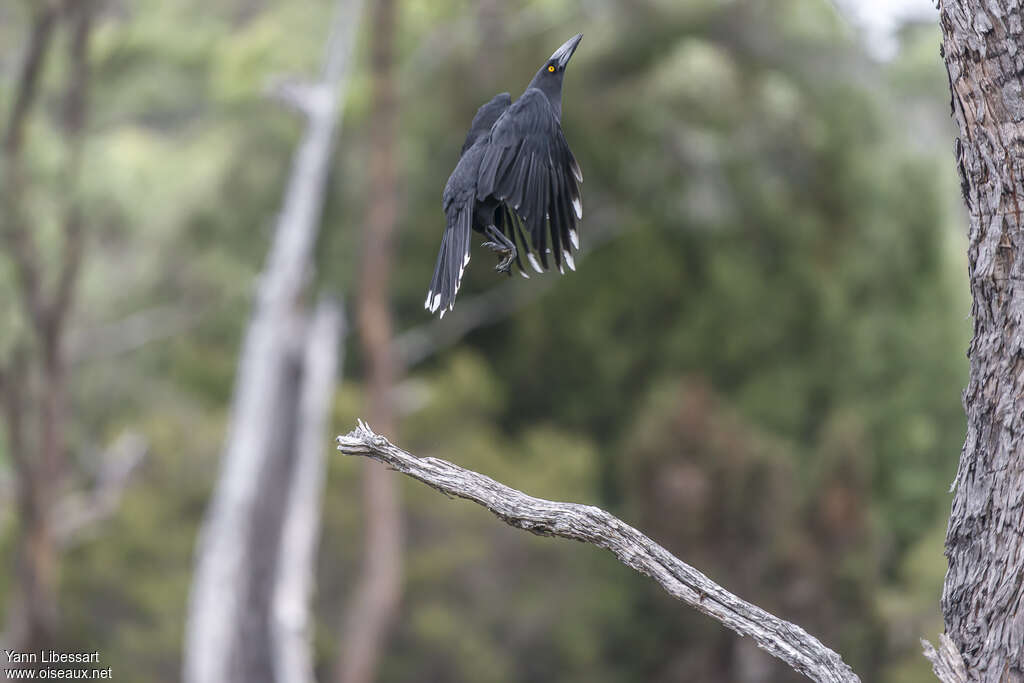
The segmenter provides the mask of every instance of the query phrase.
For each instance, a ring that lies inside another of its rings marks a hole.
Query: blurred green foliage
[[[394,305],[398,330],[427,323],[421,304],[442,228],[439,196],[475,108],[498,91],[520,92],[541,59],[571,33],[586,34],[566,78],[564,129],[585,173],[583,242],[595,245],[557,285],[527,307],[413,369],[400,387],[401,445],[418,454],[443,456],[535,495],[602,504],[741,595],[795,620],[841,651],[866,680],[928,680],[916,638],[937,631],[943,521],[964,426],[958,397],[966,375],[967,297],[961,282],[962,242],[936,27],[908,28],[895,61],[876,64],[825,0],[474,3],[405,0],[400,18],[401,178],[403,188]],[[91,235],[74,328],[90,331],[142,310],[189,312],[173,333],[124,354],[91,347],[73,369],[73,459],[87,480],[90,454],[126,427],[146,434],[153,453],[115,518],[67,554],[62,573],[63,645],[101,652],[122,680],[176,680],[195,535],[216,471],[239,340],[302,122],[262,94],[272,77],[316,72],[331,4],[243,0],[168,2],[109,3],[97,31],[84,183]],[[479,509],[403,481],[408,536],[405,599],[381,680],[547,681],[789,680],[792,674],[593,548],[529,536],[504,526]],[[367,156],[368,53],[362,44],[350,85],[318,257],[320,286],[351,293],[357,272]],[[361,550],[357,463],[332,458],[319,566],[317,662],[327,668]],[[52,229],[61,148],[52,135],[62,65],[54,59],[28,142],[33,214],[41,235]],[[30,2],[0,9],[0,108],[8,109]],[[361,412],[360,358],[352,347],[336,404],[332,432],[347,431]],[[0,257],[0,359],[22,334],[9,264]],[[483,251],[474,253],[461,302],[501,282]],[[0,548],[10,544],[10,518],[0,515]]]

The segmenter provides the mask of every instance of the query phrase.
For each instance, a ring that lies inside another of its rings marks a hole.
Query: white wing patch
[[[573,158],[571,170],[574,176],[578,182],[583,183],[583,177],[582,172],[576,160]]]

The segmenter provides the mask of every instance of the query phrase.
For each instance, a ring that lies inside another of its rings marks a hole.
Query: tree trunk
[[[374,4],[372,61],[374,78],[370,137],[372,150],[369,165],[370,183],[367,223],[363,252],[359,316],[360,337],[367,366],[369,413],[386,433],[394,435],[395,421],[392,392],[398,370],[391,349],[393,333],[390,309],[389,285],[393,261],[395,224],[397,220],[398,200],[395,146],[397,107],[393,69],[396,14],[396,0],[379,0]],[[337,675],[338,683],[368,683],[375,679],[379,659],[398,608],[401,584],[402,546],[402,520],[397,488],[394,479],[377,463],[369,462],[364,465],[364,492],[365,544],[361,574],[354,598],[345,616]]]
[[[940,21],[943,31],[943,52],[949,76],[953,115],[960,132],[955,148],[964,198],[969,214],[969,273],[973,304],[974,335],[969,348],[970,380],[964,396],[968,432],[960,460],[946,544],[949,566],[942,599],[946,630],[962,656],[971,681],[1024,681],[1024,227],[1021,215],[1024,193],[1024,16],[1018,0],[942,0]]]
[[[304,354],[302,392],[298,404],[298,422],[295,437],[295,458],[286,508],[284,512],[273,593],[270,639],[276,683],[310,683],[314,681],[310,603],[314,588],[316,552],[320,527],[321,505],[326,469],[325,433],[328,425],[337,372],[340,365],[339,351],[342,335],[342,314],[337,305],[324,302],[319,305],[311,322]]]
[[[199,541],[185,637],[184,678],[189,683],[274,680],[275,672],[275,591],[279,583],[279,547],[289,514],[289,492],[293,477],[306,467],[294,460],[306,453],[296,441],[312,427],[302,422],[315,413],[301,398],[310,396],[304,383],[306,317],[303,300],[319,224],[347,66],[350,59],[361,1],[339,1],[331,31],[323,73],[317,83],[280,94],[308,117],[308,127],[293,160],[292,171],[241,354],[222,468]],[[330,392],[316,391],[322,401],[329,402]],[[304,544],[303,551],[314,549],[316,544]]]
[[[23,312],[33,335],[7,369],[0,372],[8,434],[8,450],[16,466],[20,529],[18,537],[16,581],[4,635],[5,648],[36,652],[52,645],[57,624],[57,589],[59,550],[54,525],[54,511],[66,472],[67,373],[64,338],[83,253],[83,229],[77,190],[89,75],[88,51],[94,5],[90,0],[64,3],[46,2],[37,8],[4,137],[0,168],[4,179],[0,194],[0,228],[17,274]],[[61,170],[60,202],[64,213],[60,250],[53,268],[47,269],[31,218],[22,203],[23,185],[21,154],[27,121],[39,91],[40,81],[56,27],[63,22],[71,33],[67,46],[67,72],[59,130],[68,151],[68,161]]]

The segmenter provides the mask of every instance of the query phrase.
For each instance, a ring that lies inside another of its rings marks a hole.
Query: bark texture
[[[969,268],[974,334],[969,348],[970,380],[964,396],[968,432],[961,455],[946,543],[949,565],[942,600],[946,631],[963,658],[969,681],[1024,681],[1024,229],[1021,212],[1024,205],[1024,37],[1022,7],[1018,0],[942,0],[940,6],[944,56],[949,76],[952,112],[960,133],[954,148],[969,219]]]
[[[485,476],[440,459],[417,457],[395,446],[361,422],[357,429],[337,439],[339,449],[343,454],[369,457],[430,486],[445,494],[467,499],[485,507],[509,525],[541,536],[556,536],[588,543],[610,551],[625,565],[655,580],[670,594],[743,636],[750,636],[757,645],[812,680],[850,683],[860,680],[838,655],[797,625],[787,622],[732,594],[637,530],[602,509],[592,506],[534,498]]]
[[[940,634],[938,650],[927,640],[921,641],[925,657],[932,663],[933,671],[938,679],[944,683],[967,683],[968,679],[963,659],[952,640],[945,634]]]
[[[373,5],[371,58],[373,78],[371,113],[368,210],[361,263],[360,305],[358,314],[359,334],[366,365],[370,415],[391,435],[395,432],[393,390],[399,370],[391,350],[393,331],[390,304],[390,282],[394,259],[398,201],[396,144],[398,111],[394,67],[397,0],[378,0]],[[375,679],[379,661],[399,607],[402,575],[402,547],[403,529],[398,491],[394,480],[378,464],[367,462],[364,470],[363,503],[365,532],[361,571],[353,597],[344,616],[340,653],[335,676],[339,683],[369,683]]]

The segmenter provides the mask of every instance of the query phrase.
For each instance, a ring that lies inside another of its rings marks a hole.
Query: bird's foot
[[[503,272],[510,276],[511,274],[511,267],[516,257],[516,251],[513,247],[512,249],[505,249],[500,251],[503,257],[501,261],[496,265],[495,270],[498,272]]]
[[[494,270],[505,273],[511,276],[511,267],[517,255],[517,251],[513,243],[503,238],[499,240],[500,234],[491,233],[495,235],[495,239],[484,242],[480,245],[498,254],[501,258]]]

